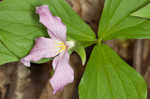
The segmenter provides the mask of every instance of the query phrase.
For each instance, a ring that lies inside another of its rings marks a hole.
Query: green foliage
[[[99,38],[102,40],[122,39],[137,38],[150,38],[150,20],[148,19],[139,18],[135,17],[131,17],[130,14],[134,12],[144,6],[150,2],[149,0],[115,0],[106,0],[105,3],[105,5],[100,22],[99,29]],[[146,25],[146,28],[143,27],[143,25]]]
[[[47,34],[45,30],[41,24],[39,24],[39,20],[35,13],[35,9],[36,1],[38,0],[22,0],[20,3],[20,0],[5,0],[2,2],[0,2],[0,41],[1,43],[4,47],[0,49],[0,56],[2,59],[6,59],[7,61],[0,60],[0,64],[3,64],[8,61],[8,62],[12,62],[13,61],[8,58],[8,56],[11,55],[6,53],[12,53],[11,54],[12,57],[16,57],[15,60],[17,61],[21,58],[28,54],[34,42],[34,39],[41,36],[46,36]],[[7,52],[3,52],[5,48]],[[2,54],[6,54],[5,55],[1,56]],[[35,5],[33,5],[34,3]]]
[[[146,90],[147,90],[145,82],[141,76],[133,69],[120,58],[112,49],[105,45],[101,44],[102,45],[96,45],[93,51],[88,63],[82,80],[81,81],[79,88],[79,93],[80,99],[146,99]]]
[[[98,39],[98,43],[95,47],[88,63],[84,74],[79,87],[80,97],[80,99],[146,99],[147,95],[147,91],[146,84],[142,77],[134,70],[127,64],[122,60],[120,58],[113,50],[105,45],[101,44],[101,41],[103,41],[115,39],[131,39],[136,38],[141,39],[146,38],[150,38],[150,19],[146,18],[142,18],[142,15],[145,15],[140,11],[141,12],[136,12],[138,10],[146,5],[150,2],[149,0],[105,0],[105,4],[99,26]],[[146,7],[147,11],[150,10],[148,7]],[[134,11],[137,14],[133,14]],[[146,13],[144,9],[143,12],[145,12]]]
[[[104,40],[119,39],[139,39],[150,38],[150,20],[148,19],[141,18],[139,17],[130,16],[128,17],[121,22],[120,24],[115,26],[115,28],[111,29],[112,30],[108,33],[111,35],[105,36]]]
[[[149,4],[145,6],[139,10],[135,12],[132,14],[131,15],[139,17],[148,18],[150,18],[150,2]]]
[[[82,65],[85,65],[86,61],[86,53],[84,47],[80,46],[78,47],[76,47],[75,50],[78,54],[80,57],[82,61]]]
[[[19,59],[11,53],[0,41],[0,58],[1,64],[7,63],[10,62],[17,61]]]

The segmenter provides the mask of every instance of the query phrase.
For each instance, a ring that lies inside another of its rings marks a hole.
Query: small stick
[[[141,73],[142,57],[143,52],[142,54],[143,48],[143,41],[145,40],[136,40],[134,47],[133,60],[133,65],[135,68],[137,72]]]

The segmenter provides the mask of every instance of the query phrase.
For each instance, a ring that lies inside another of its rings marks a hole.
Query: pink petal
[[[25,57],[22,59],[21,60],[22,64],[23,63],[25,64],[23,65],[30,66],[30,61],[36,61],[34,62],[38,61],[43,58],[48,58],[53,57],[57,55],[59,50],[61,49],[58,47],[60,42],[62,42],[57,40],[45,38],[43,37],[41,37],[37,39],[36,40],[35,44],[29,55]]]
[[[69,64],[69,56],[68,52],[63,52],[65,53],[62,53],[54,59],[53,64],[54,66],[53,67],[55,68],[55,72],[53,76],[50,81],[51,84],[54,90],[53,94],[54,92],[54,94],[59,90],[63,89],[65,85],[66,85],[73,82],[74,78],[74,73],[70,65]]]
[[[52,63],[53,69],[54,70],[55,70],[57,65],[60,60],[61,56],[60,58],[61,55],[59,55],[55,57]],[[62,54],[62,53],[61,52],[61,54]]]
[[[49,35],[52,37],[50,38],[56,38],[63,41],[66,41],[66,34],[67,30],[66,25],[65,25],[62,23],[60,18],[56,16],[52,16],[51,12],[49,10],[48,5],[42,5],[44,6],[37,7],[36,12],[36,13],[40,15],[40,22],[44,25],[46,26],[44,27],[47,27]]]

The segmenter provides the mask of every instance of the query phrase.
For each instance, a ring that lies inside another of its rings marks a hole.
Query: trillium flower
[[[54,59],[52,63],[53,69],[55,70],[54,74],[50,80],[50,82],[54,90],[53,92],[54,94],[59,90],[64,88],[64,86],[74,81],[74,73],[70,65],[69,64],[69,56],[68,49],[72,47],[73,47],[74,43],[70,41],[66,41],[66,34],[67,30],[66,25],[63,24],[60,18],[56,16],[52,16],[52,15],[47,5],[44,5],[36,8],[36,13],[39,14],[40,18],[40,22],[47,28],[48,32],[48,33],[51,38],[40,37],[35,40],[35,44],[29,55],[28,55],[22,59],[21,60],[22,63],[27,66],[30,66],[30,62],[32,61],[34,62],[38,61],[43,58],[49,58],[54,57]]]

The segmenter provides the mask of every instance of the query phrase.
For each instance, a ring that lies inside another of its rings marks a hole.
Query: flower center
[[[75,46],[75,43],[72,41],[68,41],[65,43],[60,41],[56,43],[59,44],[55,47],[59,48],[58,52],[55,54],[58,54],[62,52],[67,49],[69,49]]]
[[[59,53],[64,52],[62,51],[66,50],[67,46],[62,42],[57,43],[60,44],[56,47],[60,48],[58,52]]]

